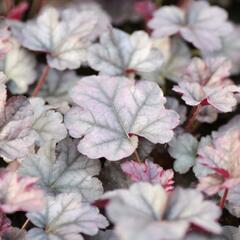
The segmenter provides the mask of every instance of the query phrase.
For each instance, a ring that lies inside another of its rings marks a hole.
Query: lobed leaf
[[[91,160],[84,156],[78,153],[76,146],[76,140],[75,142],[70,139],[65,139],[59,143],[56,149],[56,156],[48,156],[40,154],[31,155],[24,159],[23,158],[22,166],[19,171],[22,175],[34,177],[39,179],[38,184],[40,188],[42,188],[46,192],[51,195],[57,195],[61,193],[80,193],[82,196],[82,201],[88,202],[93,201],[100,197],[103,192],[102,184],[98,179],[92,176],[99,174],[100,170],[100,162],[97,160]]]
[[[231,33],[232,29],[231,24],[227,20],[228,16],[227,12],[223,9],[219,7],[215,6],[210,6],[208,2],[202,1],[193,1],[188,5],[186,10],[173,6],[166,6],[162,7],[155,12],[152,20],[150,20],[148,25],[153,31],[153,37],[165,37],[173,35],[179,33],[187,41],[191,43],[196,47],[202,50],[210,52],[220,49],[222,45],[221,42],[221,37],[226,36]]]
[[[95,208],[89,205],[85,205],[81,203],[81,195],[70,193],[72,194],[68,194],[64,193],[66,194],[61,194],[55,197],[48,197],[48,202],[46,207],[41,212],[33,213],[28,213],[27,215],[31,222],[38,227],[30,230],[27,235],[31,239],[37,239],[60,240],[64,239],[83,240],[81,233],[89,235],[93,235],[97,234],[99,228],[104,228],[108,226],[108,223],[105,217],[99,213],[98,209]]]
[[[171,110],[166,110],[164,107],[165,100],[161,90],[156,83],[144,81],[136,82],[127,78],[100,76],[83,77],[70,93],[73,101],[77,106],[73,107],[65,116],[65,124],[69,131],[70,135],[76,138],[82,138],[79,143],[78,150],[90,158],[95,158],[104,157],[110,160],[119,160],[132,154],[138,146],[138,135],[154,143],[165,143],[170,141],[173,136],[173,129],[179,122],[177,113]]]
[[[53,7],[48,7],[43,9],[37,19],[29,21],[23,27],[21,33],[20,40],[24,47],[34,51],[38,51],[47,53],[47,61],[50,66],[59,70],[71,69],[75,69],[79,68],[82,62],[86,60],[86,51],[90,43],[89,37],[95,27],[97,20],[93,12],[83,11],[79,13],[76,9],[70,8],[60,10]]]
[[[126,75],[130,73],[145,72],[149,72],[153,71],[159,67],[162,63],[162,57],[160,52],[156,48],[154,51],[152,41],[148,35],[148,34],[143,31],[137,31],[130,35],[120,30],[116,29],[111,29],[107,32],[103,33],[100,37],[100,43],[92,45],[89,49],[88,58],[89,65],[94,69],[101,73],[106,74],[111,76],[120,75]]]

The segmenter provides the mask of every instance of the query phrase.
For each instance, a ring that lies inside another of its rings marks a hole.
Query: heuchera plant
[[[169,1],[147,0],[110,1],[100,0],[58,1],[50,0],[28,1],[1,0],[0,6],[0,114],[0,240],[209,240],[240,240],[240,118],[239,112],[240,90],[239,80],[240,66],[240,28],[237,22],[232,22],[224,8],[202,0],[178,0],[175,5],[167,5]]]

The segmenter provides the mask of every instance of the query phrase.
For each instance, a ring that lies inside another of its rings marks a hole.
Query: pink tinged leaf
[[[155,184],[159,184],[161,185],[168,191],[172,190],[174,187],[173,188],[174,180],[173,182],[174,173],[171,169],[167,170],[164,170],[163,168],[156,164],[146,159],[145,163],[140,163],[133,161],[128,161],[122,164],[121,165],[122,170],[130,177],[132,181],[137,182],[141,182],[141,181]]]
[[[198,190],[203,191],[209,195],[213,195],[222,190],[223,188],[224,177],[220,176],[222,175],[214,174],[209,174],[209,175],[202,177],[199,179],[199,183],[197,187]]]
[[[216,181],[218,184],[220,189],[230,189],[239,184],[240,180],[240,163],[239,159],[240,147],[240,133],[239,129],[233,129],[213,138],[212,143],[199,149],[198,154],[199,155],[198,162],[208,168],[214,171],[216,173],[201,179],[200,177],[200,185],[205,187],[206,189],[211,187],[212,185],[216,185]],[[202,186],[201,189],[205,189]]]
[[[1,209],[0,211],[0,236],[1,238],[1,234],[5,233],[7,231],[11,228],[11,222],[9,218],[8,219],[6,215]]]
[[[210,105],[219,111],[224,112],[229,112],[233,110],[237,103],[235,93],[239,93],[240,88],[232,83],[228,78],[230,72],[231,66],[231,62],[221,57],[216,58],[209,58],[205,60],[198,58],[193,58],[182,77],[183,80],[177,85],[179,86],[174,86],[173,90],[174,90],[182,95],[182,99],[189,105],[194,106],[198,105],[205,106]]]
[[[119,160],[132,154],[138,146],[138,136],[145,138],[153,143],[165,143],[170,141],[173,136],[173,129],[179,124],[179,118],[177,113],[171,110],[166,110],[164,104],[166,101],[161,90],[156,83],[145,81],[136,82],[133,80],[121,77],[95,76],[82,78],[72,90],[70,94],[73,101],[77,106],[72,108],[65,116],[65,124],[71,135],[76,138],[82,138],[78,146],[78,150],[90,158],[94,158],[104,157],[110,160]]]
[[[12,97],[7,101],[4,109],[0,113],[0,125],[1,129],[0,134],[0,155],[3,157],[5,161],[9,162],[23,157],[28,153],[30,148],[34,143],[35,139],[31,127],[32,127],[33,113],[32,109],[29,102],[26,97],[19,96],[17,97]]]
[[[1,20],[0,21],[0,59],[4,58],[5,55],[10,51],[12,47],[11,38],[11,34],[8,26],[5,21]]]
[[[181,94],[182,95],[182,99],[186,102],[187,105],[194,106],[200,105],[202,101],[206,98],[206,95],[204,91],[201,86],[197,83],[181,82],[178,85],[173,87],[173,90]]]
[[[150,20],[148,25],[153,31],[153,37],[165,37],[180,33],[183,38],[187,41],[192,43],[196,47],[202,50],[210,52],[220,49],[222,45],[221,37],[226,36],[232,31],[232,26],[227,20],[227,13],[225,10],[215,6],[210,6],[208,2],[202,1],[192,1],[188,8],[184,11],[178,7],[172,6],[165,6],[156,11],[152,20]]]
[[[28,2],[24,1],[22,2],[9,11],[7,15],[7,18],[13,20],[19,20],[19,21],[21,20],[23,16],[26,12],[28,10],[29,6]]]
[[[206,87],[205,90],[207,95],[207,99],[208,103],[214,107],[218,110],[222,112],[229,112],[233,111],[233,109],[237,104],[237,100],[235,95],[233,94],[240,92],[240,88],[234,85],[230,85],[230,86],[217,86],[211,89]]]
[[[28,177],[19,177],[16,172],[7,171],[2,169],[0,175],[1,202],[0,207],[4,212],[8,213],[12,213],[18,211],[36,211],[41,209],[44,205],[44,196],[43,191],[39,190],[36,186],[37,179]]]
[[[150,20],[152,18],[153,14],[153,13],[156,9],[157,8],[155,4],[151,1],[147,0],[148,1],[144,0],[140,0],[142,1],[137,1],[134,6],[136,12],[143,17],[146,22]]]
[[[150,20],[148,24],[148,28],[153,29],[153,37],[165,37],[170,36],[179,32],[181,28],[181,26],[184,22],[184,14],[182,10],[174,6],[170,7],[171,6],[165,6],[154,12],[153,19]]]
[[[200,122],[212,123],[216,120],[218,116],[218,112],[215,108],[210,105],[205,105],[203,106],[202,106],[197,116],[197,120]]]

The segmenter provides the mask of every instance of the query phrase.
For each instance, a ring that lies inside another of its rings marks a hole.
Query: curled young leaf
[[[20,40],[24,47],[34,51],[46,52],[47,56],[48,65],[59,70],[72,69],[79,68],[82,62],[86,60],[86,51],[90,43],[89,37],[95,27],[97,20],[93,12],[85,11],[78,12],[76,9],[70,8],[60,10],[53,7],[48,7],[43,9],[39,16],[35,20],[29,21],[24,25],[21,33]]]
[[[174,173],[171,169],[165,170],[163,168],[149,160],[145,160],[145,162],[144,163],[140,163],[133,161],[128,161],[121,164],[121,167],[124,173],[125,173],[130,177],[132,181],[137,182],[148,182],[154,184],[159,184],[167,191],[169,191],[173,189],[174,179],[173,181]]]
[[[179,33],[187,41],[191,43],[196,47],[202,50],[210,52],[221,48],[221,37],[229,34],[232,30],[231,24],[227,22],[228,15],[226,11],[216,6],[210,6],[208,2],[204,1],[197,1],[193,0],[189,5],[186,10],[173,6],[165,6],[156,11],[152,20],[150,20],[148,25],[153,31],[153,37],[165,37],[173,35]]]
[[[78,150],[90,158],[95,158],[104,157],[110,160],[119,160],[132,154],[138,146],[138,135],[154,143],[165,143],[170,141],[173,136],[173,130],[179,122],[178,114],[171,110],[166,110],[164,106],[165,99],[161,90],[156,83],[145,81],[136,81],[121,77],[95,76],[82,78],[70,93],[73,101],[77,106],[73,107],[65,116],[65,124],[69,131],[71,136],[75,138],[82,138],[79,143]]]
[[[107,227],[108,223],[105,217],[99,213],[98,209],[91,206],[82,204],[81,199],[81,195],[71,193],[73,194],[61,194],[55,197],[48,197],[47,200],[48,201],[46,207],[40,212],[26,214],[31,221],[31,222],[38,227],[30,230],[26,235],[31,239],[41,239],[56,240],[69,239],[83,240],[81,233],[89,235],[93,235],[97,234],[98,230]]]
[[[82,201],[90,202],[95,200],[101,196],[103,192],[103,188],[101,183],[98,179],[92,176],[98,175],[100,171],[100,164],[99,160],[92,160],[78,153],[76,145],[76,140],[75,142],[70,139],[65,139],[58,144],[56,148],[56,156],[51,156],[43,155],[42,152],[34,155],[31,155],[23,159],[21,168],[19,170],[20,174],[33,177],[38,178],[38,184],[41,189],[45,190],[45,192],[51,195],[55,195],[59,194],[63,192],[69,193],[73,192],[82,194]]]
[[[182,81],[177,85],[179,86],[174,86],[173,90],[181,94],[183,99],[187,104],[192,106],[203,105],[211,105],[216,109],[222,112],[229,112],[233,110],[237,103],[234,93],[240,92],[240,88],[231,82],[228,78],[230,74],[231,62],[224,58],[220,57],[218,58],[209,58],[205,60],[198,58],[193,58],[182,77]]]
[[[143,31],[137,31],[130,35],[120,30],[116,29],[111,29],[107,32],[103,33],[100,37],[100,43],[92,45],[89,49],[88,58],[89,65],[94,69],[101,72],[101,73],[114,76],[115,75],[126,75],[132,73],[147,72],[151,72],[157,69],[161,65],[163,60],[161,53],[157,49],[153,49],[153,44],[151,39],[148,34]]]
[[[21,21],[24,14],[25,14],[29,7],[29,5],[27,1],[23,1],[20,3],[16,6],[15,6],[11,9],[10,10],[7,15],[7,18],[12,20]]]

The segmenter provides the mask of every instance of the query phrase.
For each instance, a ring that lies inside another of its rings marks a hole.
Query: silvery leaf
[[[153,49],[152,41],[148,34],[143,31],[137,31],[130,35],[120,30],[116,29],[111,29],[107,32],[103,33],[100,37],[100,43],[94,44],[89,48],[88,59],[89,65],[94,69],[104,74],[113,76],[120,75],[126,75],[131,72],[135,73],[140,72],[151,72],[158,68],[162,63],[162,57],[161,53],[157,49]]]
[[[1,127],[0,136],[0,153],[1,157],[3,157],[5,161],[9,162],[23,157],[29,153],[29,149],[33,146],[35,139],[32,129],[33,115],[33,111],[29,102],[27,98],[23,96],[12,97],[6,101],[6,90],[4,84],[0,82],[0,89],[1,93],[0,104],[1,107],[0,112],[0,129]]]
[[[30,239],[43,240],[71,240],[83,240],[81,233],[89,235],[93,235],[97,234],[99,228],[104,228],[108,226],[108,223],[105,217],[99,213],[98,209],[95,208],[89,205],[86,205],[81,202],[81,195],[77,194],[68,194],[64,193],[66,194],[61,194],[55,197],[47,197],[47,204],[45,208],[40,212],[32,213],[28,213],[27,216],[31,221],[31,222],[38,227],[30,230],[27,235]]]
[[[47,144],[53,141],[58,142],[59,142],[67,136],[67,132],[65,127],[63,123],[63,116],[58,112],[54,110],[54,108],[49,105],[45,105],[44,100],[41,98],[31,98],[30,101],[32,107],[34,112],[33,128],[35,131],[37,136],[36,137],[37,144],[41,146],[42,145]]]
[[[21,33],[20,40],[24,47],[34,51],[38,51],[47,53],[47,61],[50,66],[59,70],[72,69],[79,68],[82,62],[86,60],[86,51],[90,43],[89,37],[94,29],[97,20],[93,12],[85,11],[79,12],[75,9],[71,8],[67,8],[63,10],[60,10],[53,7],[48,7],[43,9],[38,17],[34,20],[29,21],[24,25]]]
[[[75,142],[70,139],[65,139],[59,143],[56,149],[56,160],[43,155],[39,154],[31,155],[23,159],[22,166],[19,171],[23,175],[39,178],[38,185],[43,189],[50,195],[55,195],[59,194],[63,192],[74,192],[81,193],[83,201],[94,201],[102,195],[103,191],[102,185],[100,181],[92,176],[98,175],[100,171],[100,164],[99,160],[92,160],[78,153],[76,146],[76,140]]]
[[[220,208],[210,201],[206,201],[201,193],[192,189],[183,189],[179,188],[169,195],[160,185],[152,185],[148,183],[135,183],[127,190],[117,190],[105,193],[106,194],[102,197],[110,200],[110,202],[107,206],[107,213],[109,217],[115,225],[115,230],[116,234],[119,238],[128,240],[132,239],[147,240],[147,239],[158,240],[182,239],[188,231],[189,227],[193,224],[207,231],[218,234],[221,232],[221,228],[216,219],[220,216],[221,212]]]
[[[175,159],[174,166],[174,170],[182,174],[187,172],[195,163],[197,157],[198,143],[197,139],[193,136],[191,134],[185,133],[174,138],[169,144],[169,148],[168,150],[170,155]]]
[[[77,106],[73,107],[65,116],[65,124],[68,129],[71,136],[75,138],[82,138],[79,143],[78,150],[92,159],[101,157],[105,157],[109,160],[119,160],[129,156],[134,152],[138,145],[138,135],[154,143],[165,143],[170,141],[173,136],[173,128],[176,127],[179,121],[177,113],[171,110],[166,110],[164,106],[165,99],[161,90],[156,83],[147,81],[141,81],[137,82],[123,77],[93,76],[89,76],[81,79],[78,83],[72,90],[70,94],[73,101]]]

